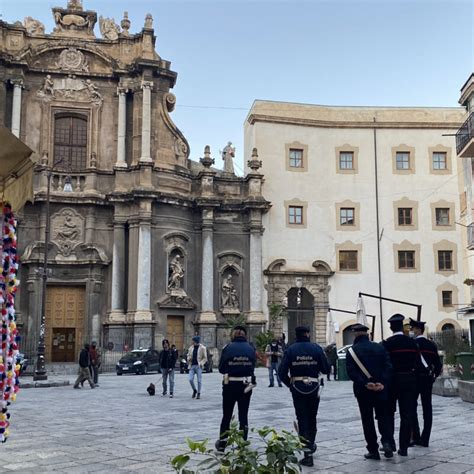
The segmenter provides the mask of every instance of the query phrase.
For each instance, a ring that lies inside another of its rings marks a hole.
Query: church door
[[[166,337],[169,341],[170,345],[175,345],[177,349],[181,354],[184,349],[184,316],[168,316],[167,319],[167,337]]]

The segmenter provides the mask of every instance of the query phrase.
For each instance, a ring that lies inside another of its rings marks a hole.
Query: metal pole
[[[42,279],[42,288],[41,311],[40,329],[38,342],[36,366],[33,380],[47,380],[47,373],[45,363],[45,334],[46,312],[47,271],[48,269],[48,253],[50,229],[50,191],[52,171],[48,169],[47,174],[47,183],[46,206],[46,217],[45,234],[44,253]]]

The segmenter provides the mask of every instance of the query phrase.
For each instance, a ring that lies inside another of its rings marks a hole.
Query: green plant
[[[463,283],[468,286],[474,285],[474,279],[468,278],[466,278]]]
[[[244,314],[240,314],[235,316],[226,317],[226,325],[227,329],[233,329],[234,327],[239,325],[244,326],[246,325],[246,320]]]
[[[257,333],[254,338],[254,342],[258,352],[261,353],[265,353],[265,352],[267,345],[271,343],[274,338],[274,335],[272,331],[268,330],[268,331]]]
[[[297,453],[302,451],[303,445],[298,437],[292,433],[284,430],[277,432],[274,428],[266,427],[259,429],[252,429],[252,431],[258,433],[261,443],[258,448],[252,448],[249,441],[244,440],[242,432],[238,430],[236,422],[232,422],[228,433],[227,448],[225,454],[219,454],[207,447],[208,440],[196,441],[186,438],[189,450],[185,453],[178,455],[171,460],[171,465],[178,474],[197,474],[201,472],[210,472],[218,474],[245,474],[249,473],[264,474],[296,474],[302,471],[298,464]],[[194,468],[187,467],[190,460],[197,460]]]
[[[276,322],[280,316],[282,316],[286,310],[284,306],[280,304],[276,303],[271,303],[269,306],[269,312],[270,318],[272,322]]]

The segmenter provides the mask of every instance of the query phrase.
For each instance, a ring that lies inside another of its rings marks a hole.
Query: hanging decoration
[[[19,336],[16,325],[16,321],[14,301],[19,282],[17,278],[18,267],[17,252],[17,242],[16,231],[17,223],[12,211],[11,204],[0,202],[2,209],[2,220],[1,224],[2,238],[0,245],[1,258],[0,293],[1,333],[0,362],[0,442],[6,442],[9,433],[10,417],[8,410],[10,403],[14,401],[19,390],[19,373],[20,367],[17,363]]]

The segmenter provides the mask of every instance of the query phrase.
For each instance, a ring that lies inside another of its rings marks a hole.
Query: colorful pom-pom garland
[[[16,324],[14,301],[19,282],[17,278],[18,269],[16,227],[17,223],[12,211],[11,206],[7,203],[3,203],[2,221],[1,225],[2,235],[2,240],[0,244],[1,260],[0,289],[0,315],[1,319],[0,360],[0,441],[5,442],[9,434],[10,416],[8,412],[8,406],[14,401],[19,390],[19,376],[20,366],[16,363],[18,351],[19,335]]]

